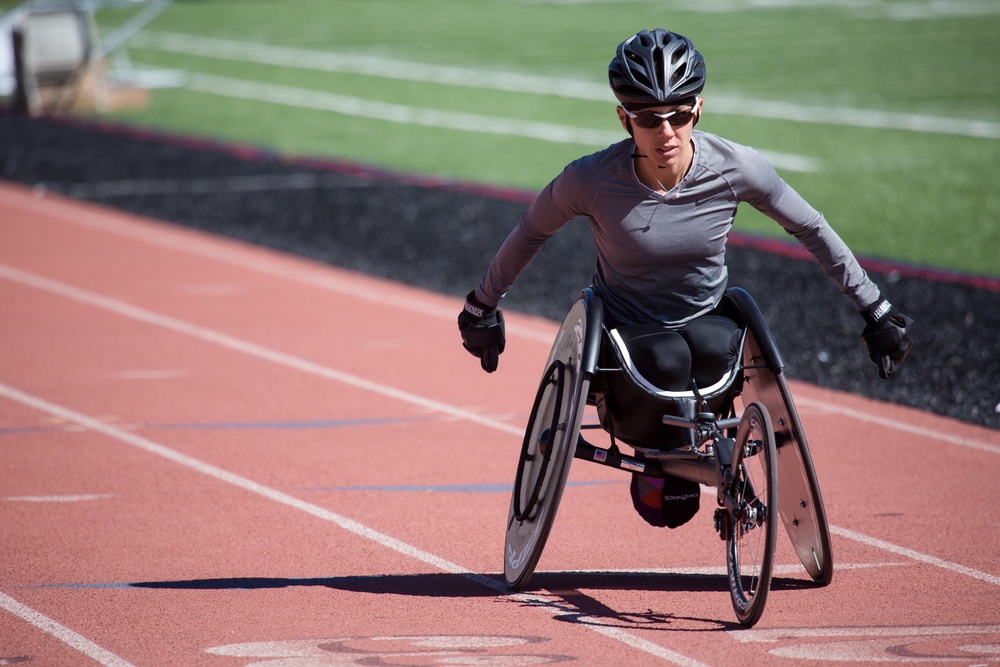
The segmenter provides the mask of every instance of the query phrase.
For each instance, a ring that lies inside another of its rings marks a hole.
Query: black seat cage
[[[711,412],[717,420],[735,416],[734,399],[741,394],[745,370],[766,368],[780,374],[784,363],[762,314],[750,295],[741,288],[731,288],[726,291],[720,313],[736,321],[741,331],[740,346],[741,354],[722,380],[707,388],[697,387],[692,379],[692,389],[685,391],[666,391],[644,381],[628,369],[629,361],[612,339],[612,333],[605,324],[602,300],[588,287],[583,293],[587,315],[587,338],[584,342],[582,371],[589,375],[590,385],[587,403],[598,408],[601,424],[584,424],[582,428],[602,428],[611,435],[612,447],[618,438],[640,452],[654,453],[664,450],[694,450],[704,436],[695,430],[676,426],[700,417],[704,420]],[[627,383],[614,379],[610,375],[627,378]],[[758,350],[759,354],[745,354],[746,349]]]

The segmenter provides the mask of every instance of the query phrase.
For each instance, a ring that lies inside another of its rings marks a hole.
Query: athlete
[[[882,294],[823,216],[778,176],[772,165],[753,149],[694,128],[702,115],[706,69],[704,60],[689,38],[663,29],[638,32],[620,44],[609,66],[609,84],[619,103],[617,115],[629,138],[571,163],[535,198],[497,253],[480,283],[469,295],[458,321],[465,349],[480,359],[483,370],[493,373],[505,345],[503,316],[497,305],[546,240],[569,221],[582,215],[589,219],[597,251],[597,265],[592,287],[604,302],[606,322],[628,341],[633,358],[642,358],[663,389],[690,389],[691,378],[718,379],[739,352],[734,343],[738,325],[718,312],[727,283],[726,243],[739,203],[744,201],[774,220],[806,247],[864,319],[863,341],[882,378],[890,378],[911,348],[910,318],[897,310]],[[660,507],[651,508],[637,475],[633,480],[633,499],[641,515],[654,525],[671,525],[672,520],[660,516]],[[691,496],[667,484],[661,497]]]

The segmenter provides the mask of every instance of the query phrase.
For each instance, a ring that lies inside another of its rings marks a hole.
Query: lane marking
[[[138,321],[194,338],[265,361],[284,366],[413,405],[428,410],[519,436],[523,436],[523,428],[495,420],[424,396],[376,382],[301,358],[246,341],[223,333],[131,305],[125,302],[0,264],[0,277],[33,288],[82,303]]]
[[[0,200],[7,206],[15,208],[30,216],[41,214],[57,217],[62,222],[102,231],[147,244],[204,258],[346,296],[438,318],[453,321],[460,308],[451,303],[445,306],[407,296],[394,296],[384,289],[373,288],[361,283],[331,276],[328,266],[320,270],[304,269],[300,257],[288,264],[280,263],[272,257],[262,257],[262,249],[254,247],[245,251],[232,246],[221,247],[219,241],[199,239],[196,234],[181,234],[165,225],[155,229],[117,220],[81,208],[73,203],[49,199],[42,200],[8,196],[8,192],[0,185]],[[553,323],[551,330],[530,329],[523,326],[508,326],[507,334],[550,345],[557,329]]]
[[[400,485],[299,487],[297,490],[313,492],[321,491],[351,492],[364,491],[387,492],[416,492],[449,493],[485,493],[489,494],[502,493],[510,493],[513,487],[513,483],[470,483],[468,484],[431,485]],[[617,480],[579,481],[568,480],[565,488],[613,485],[624,485],[628,483],[628,478],[624,478]]]
[[[966,447],[993,454],[1000,454],[1000,446],[994,445],[968,438],[957,436],[952,433],[932,430],[911,424],[858,410],[832,404],[826,401],[802,397],[792,397],[796,404],[835,413],[861,421],[891,428],[898,431],[911,434],[923,438],[929,438],[955,445]]]
[[[305,270],[298,266],[279,265],[275,259],[261,257],[260,252],[241,251],[214,241],[204,241],[165,227],[156,229],[120,221],[103,215],[94,214],[66,202],[5,197],[6,192],[0,187],[0,200],[29,214],[36,215],[40,209],[46,214],[56,216],[63,222],[103,231],[152,245],[201,257],[355,298],[448,320],[455,320],[455,306],[439,306],[413,298],[392,296],[383,290],[331,277],[328,271]],[[923,437],[1000,455],[1000,446],[971,438],[959,437],[950,432],[930,429],[919,429],[907,423],[888,419],[880,415],[804,397],[796,397],[794,402],[837,414]],[[544,330],[509,325],[507,335],[519,337],[550,346],[555,335],[556,326],[553,322],[552,328]]]
[[[357,536],[447,573],[456,574],[496,592],[547,610],[551,613],[562,613],[563,609],[544,597],[527,594],[509,594],[504,583],[488,576],[480,574],[438,556],[368,527],[354,520],[182,453],[150,440],[1,383],[0,396],[37,410],[77,424],[84,428],[101,434],[225,483],[331,523]],[[580,626],[652,655],[685,667],[703,667],[703,663],[614,627],[600,625],[595,623]],[[0,592],[0,606],[6,597]],[[20,605],[13,598],[9,598],[14,605]],[[127,665],[122,662],[103,664]]]
[[[909,663],[960,664],[969,667],[986,667],[1000,661],[1000,652],[995,635],[1000,632],[1000,624],[977,625],[930,625],[926,626],[836,627],[772,629],[750,629],[738,631],[728,631],[730,638],[743,643],[784,644],[767,650],[769,655],[794,660],[796,665],[807,661],[857,664],[868,663]],[[807,640],[799,643],[789,643],[797,640]],[[982,643],[970,643],[978,639]]]
[[[157,326],[263,360],[282,365],[434,411],[523,438],[522,427],[497,421],[442,402],[362,378],[202,327],[131,305],[102,295],[0,264],[0,277],[34,288],[94,306],[138,321]],[[831,525],[831,532],[856,541],[989,583],[1000,586],[1000,577],[947,561],[859,533]]]
[[[374,77],[538,95],[540,94],[613,104],[614,99],[606,83],[561,77],[532,75],[525,73],[449,66],[361,54],[337,53],[156,31],[141,31],[129,42],[136,47],[220,59],[340,73],[361,74]],[[945,118],[935,116],[833,106],[818,106],[713,93],[707,97],[708,112],[726,115],[749,116],[816,124],[829,124],[877,129],[901,130],[939,135],[943,133],[978,138],[1000,139],[1000,123],[982,120]],[[994,0],[983,0],[995,8]]]
[[[83,226],[101,229],[121,236],[196,255],[350,296],[451,320],[455,317],[455,309],[418,302],[408,298],[388,296],[382,291],[340,281],[331,277],[276,266],[274,262],[218,248],[217,244],[179,237],[165,230],[153,232],[133,226],[104,221],[97,216],[80,215],[72,219],[67,214],[61,219]],[[371,387],[372,392],[383,393],[374,383],[276,352],[192,325],[146,311],[130,305],[0,264],[0,276],[73,299],[81,300],[102,308],[226,346],[254,355],[254,349],[259,350],[263,357],[280,364],[286,360],[302,370],[352,384],[349,378],[357,381],[359,388]],[[796,404],[812,407],[925,438],[1000,455],[1000,447],[977,439],[956,436],[950,432],[917,427],[881,416],[806,397],[795,397]],[[550,331],[509,327],[508,333],[551,346],[555,328]],[[477,415],[474,422],[491,426],[495,423],[500,431],[523,436],[523,429]],[[383,386],[386,395],[396,396],[399,390]],[[462,410],[459,419],[467,419],[472,413]],[[446,414],[459,409],[447,406]],[[23,276],[28,282],[20,281],[17,276]],[[33,212],[34,208],[18,207]]]
[[[93,660],[107,667],[133,667],[132,664],[105,649],[74,631],[5,594],[0,591],[0,607],[55,638]]]
[[[832,534],[859,542],[863,544],[946,570],[958,574],[970,577],[1000,587],[1000,577],[926,554],[848,529],[830,525],[830,529]]]
[[[809,637],[925,637],[955,635],[973,635],[993,633],[1000,633],[1000,625],[943,625],[939,626],[900,626],[846,627],[752,629],[729,631],[730,636],[741,642],[776,642],[786,639]]]
[[[14,496],[2,498],[3,501],[12,502],[51,503],[71,503],[112,498],[113,494],[91,494],[89,495],[58,495],[36,496]]]

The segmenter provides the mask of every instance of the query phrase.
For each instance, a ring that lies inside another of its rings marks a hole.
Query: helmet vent
[[[675,85],[679,81],[684,79],[687,67],[687,63],[684,63],[674,72],[671,78],[671,86]]]
[[[654,68],[652,73],[658,81],[653,82],[653,88],[662,90],[666,88],[665,81],[666,76],[665,69],[665,65],[662,50],[657,49],[652,52],[653,62]]]
[[[677,49],[672,53],[671,62],[672,65],[677,63],[681,58],[687,56],[687,50],[686,45]]]

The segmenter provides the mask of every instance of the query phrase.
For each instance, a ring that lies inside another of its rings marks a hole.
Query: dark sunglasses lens
[[[660,116],[652,112],[639,112],[634,120],[635,124],[641,128],[648,129],[658,128],[663,123],[664,119]],[[665,119],[673,127],[681,127],[689,123],[694,116],[693,110],[687,111],[677,112]]]
[[[671,116],[668,120],[672,127],[679,127],[689,124],[695,115],[694,111],[683,111]]]

